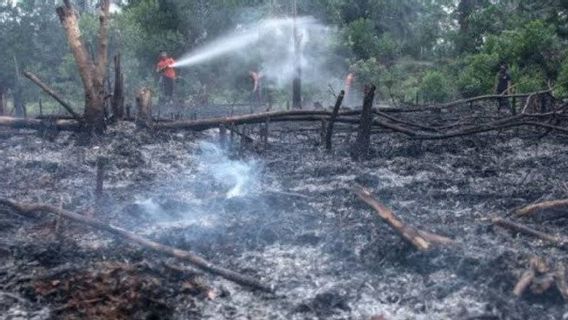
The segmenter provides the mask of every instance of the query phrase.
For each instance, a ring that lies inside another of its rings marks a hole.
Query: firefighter
[[[496,95],[503,95],[505,96],[510,95],[511,87],[511,77],[508,72],[506,63],[502,62],[499,70],[496,77],[495,90]],[[500,111],[503,107],[507,109],[511,108],[510,102],[508,97],[499,98],[499,105],[498,110]]]
[[[175,87],[176,73],[173,67],[175,60],[169,56],[165,51],[162,51],[159,56],[159,60],[156,66],[156,70],[160,75],[160,80],[159,80],[162,90],[163,96],[168,102],[172,102],[174,97]]]

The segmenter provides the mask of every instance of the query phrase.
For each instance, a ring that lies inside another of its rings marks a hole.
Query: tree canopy
[[[298,15],[315,17],[319,25],[327,27],[326,45],[319,39],[311,57],[325,58],[324,62],[316,66],[323,76],[305,86],[306,99],[315,100],[329,94],[329,85],[338,91],[346,74],[353,71],[359,83],[372,82],[377,85],[379,99],[388,103],[411,102],[436,102],[491,93],[499,62],[507,63],[517,91],[532,91],[556,85],[560,94],[568,92],[568,60],[566,46],[568,39],[568,3],[560,0],[539,1],[519,0],[490,1],[486,0],[362,0],[356,1],[338,0],[326,1],[298,1]],[[293,1],[229,0],[132,0],[114,2],[111,20],[109,54],[122,53],[126,89],[132,91],[142,85],[156,88],[158,83],[154,67],[159,51],[165,50],[175,57],[179,57],[219,37],[262,20],[293,15]],[[23,70],[33,71],[81,108],[80,78],[54,9],[61,2],[56,0],[1,0],[0,8],[0,92],[12,96],[15,104],[35,104],[41,96],[40,91],[22,80],[20,75]],[[193,101],[205,94],[213,101],[225,102],[248,99],[248,70],[261,68],[259,49],[252,48],[239,53],[240,60],[233,62],[231,56],[185,69],[180,69],[179,94],[184,101]],[[97,0],[79,0],[75,5],[81,16],[81,29],[89,50],[93,51],[97,28]],[[271,96],[283,105],[288,98],[290,88],[286,86],[274,86]],[[261,48],[271,48],[265,44]]]

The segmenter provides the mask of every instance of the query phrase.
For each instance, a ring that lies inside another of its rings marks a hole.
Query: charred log
[[[261,283],[257,280],[218,266],[191,252],[164,245],[142,237],[123,229],[110,225],[108,225],[90,217],[78,214],[48,205],[40,204],[21,204],[5,199],[0,199],[0,205],[11,208],[19,214],[24,216],[33,217],[40,212],[62,217],[87,226],[116,235],[130,242],[135,243],[147,249],[163,254],[169,255],[188,262],[202,270],[242,285],[267,292],[271,292],[273,289]]]
[[[534,204],[529,205],[525,207],[521,208],[516,211],[516,216],[530,216],[542,211],[558,209],[565,209],[568,213],[568,199],[561,199],[563,200],[558,200],[546,201]]]
[[[416,228],[405,223],[401,220],[388,208],[383,204],[374,198],[369,190],[357,185],[354,189],[355,194],[363,201],[373,208],[376,212],[378,216],[382,219],[406,241],[415,247],[417,250],[424,251],[431,249],[433,245],[443,245],[450,244],[454,242],[452,239],[417,229]]]
[[[522,224],[500,218],[493,218],[492,223],[506,229],[516,232],[532,236],[550,243],[555,245],[559,247],[566,248],[568,244],[568,238],[561,236],[556,236],[545,233],[532,228]]]
[[[12,128],[17,129],[22,129],[43,130],[52,129],[60,131],[78,131],[82,128],[81,124],[76,121],[72,120],[53,120],[47,119],[43,120],[37,119],[29,119],[10,117],[0,116],[0,126]]]

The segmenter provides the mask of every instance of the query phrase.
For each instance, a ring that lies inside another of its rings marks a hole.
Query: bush
[[[419,90],[419,94],[425,102],[443,102],[449,100],[453,96],[455,91],[453,87],[452,83],[448,77],[444,74],[439,71],[429,71],[425,74],[420,83]]]
[[[560,66],[560,68],[559,75],[557,79],[557,87],[554,93],[558,96],[561,97],[567,97],[568,95],[568,54]]]
[[[458,91],[465,97],[472,97],[492,93],[499,60],[499,56],[495,54],[480,53],[466,56],[458,67],[459,74],[457,83]]]

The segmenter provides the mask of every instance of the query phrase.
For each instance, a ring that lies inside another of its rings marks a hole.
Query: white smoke
[[[225,194],[226,198],[231,198],[244,196],[251,192],[258,183],[257,181],[259,169],[259,165],[255,160],[247,161],[230,159],[226,150],[221,148],[217,145],[209,142],[200,142],[200,149],[201,153],[197,156],[197,160],[199,173],[204,179],[211,178],[216,184],[225,190]]]
[[[215,63],[216,59],[223,58],[223,62],[229,61],[234,63],[237,69],[232,71],[238,73],[245,73],[250,70],[238,70],[238,68],[248,64],[256,65],[257,70],[261,73],[264,84],[268,83],[278,88],[283,88],[289,85],[295,74],[296,58],[294,39],[294,27],[299,39],[300,64],[302,71],[302,80],[304,84],[311,85],[327,91],[327,87],[331,84],[339,90],[346,74],[336,71],[343,60],[333,54],[336,34],[335,28],[323,25],[311,17],[299,17],[295,18],[284,18],[263,20],[254,24],[237,26],[235,30],[181,57],[173,66],[179,68],[192,66],[208,62]]]

